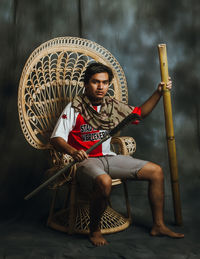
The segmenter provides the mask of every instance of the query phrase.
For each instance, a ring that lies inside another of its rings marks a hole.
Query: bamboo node
[[[166,137],[168,141],[169,139],[170,141],[175,139],[175,136],[168,136]]]

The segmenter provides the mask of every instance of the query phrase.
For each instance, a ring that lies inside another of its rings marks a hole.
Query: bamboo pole
[[[177,163],[176,150],[174,132],[172,113],[171,98],[170,91],[166,88],[166,84],[168,81],[168,66],[167,57],[166,44],[159,44],[158,47],[159,57],[160,63],[161,79],[165,84],[163,88],[163,100],[165,119],[165,124],[167,141],[168,149],[168,154],[170,170],[171,181],[173,200],[175,223],[178,225],[182,225],[182,217],[181,206],[180,195],[178,177],[178,167]]]

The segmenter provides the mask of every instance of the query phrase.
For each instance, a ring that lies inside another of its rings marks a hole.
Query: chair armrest
[[[124,137],[113,137],[111,140],[111,146],[114,152],[118,154],[127,155],[132,155],[136,150],[136,142],[132,137],[126,136],[122,136]]]
[[[66,165],[72,161],[73,159],[70,155],[61,153],[61,152],[56,151],[53,147],[50,150],[49,148],[51,158],[52,160],[53,166],[62,167]]]

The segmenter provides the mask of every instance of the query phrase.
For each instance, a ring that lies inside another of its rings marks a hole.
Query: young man
[[[185,236],[180,233],[175,233],[165,226],[163,214],[164,196],[164,178],[162,169],[160,166],[150,162],[141,160],[128,156],[117,155],[110,151],[110,138],[99,146],[88,155],[86,154],[86,150],[101,139],[104,135],[106,130],[114,128],[120,121],[131,113],[136,113],[144,118],[151,112],[161,98],[162,94],[163,82],[159,84],[157,89],[147,101],[139,107],[133,107],[122,103],[105,95],[113,78],[113,74],[110,68],[100,63],[92,63],[86,70],[84,79],[85,93],[81,96],[75,97],[73,101],[66,106],[58,121],[51,138],[51,143],[58,151],[69,154],[73,157],[73,159],[79,162],[76,176],[81,185],[91,193],[90,210],[90,233],[89,238],[94,245],[99,246],[107,244],[107,242],[101,234],[99,227],[101,217],[107,206],[107,201],[111,191],[112,178],[130,179],[145,180],[149,181],[149,199],[151,207],[153,219],[153,226],[150,233],[153,236],[165,235],[174,238],[181,238]],[[171,90],[172,84],[171,80],[167,84],[167,88]]]

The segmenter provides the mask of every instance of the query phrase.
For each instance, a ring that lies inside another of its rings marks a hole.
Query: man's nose
[[[103,82],[99,82],[98,87],[100,89],[104,88],[103,87]]]

